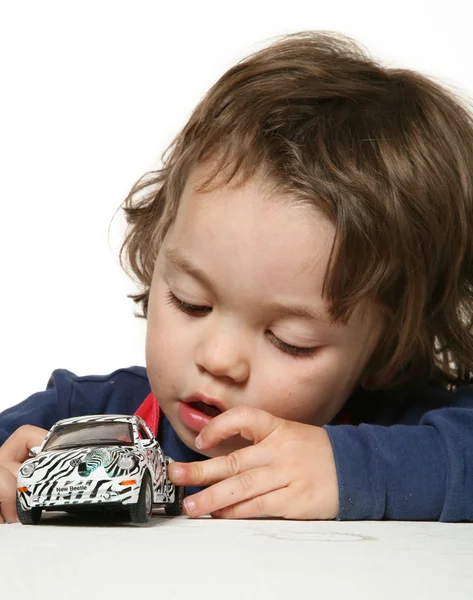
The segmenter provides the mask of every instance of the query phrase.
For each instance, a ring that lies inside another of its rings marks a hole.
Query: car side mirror
[[[40,446],[34,446],[36,447],[32,447],[29,451],[29,457],[32,457],[30,458],[37,456],[40,450]]]

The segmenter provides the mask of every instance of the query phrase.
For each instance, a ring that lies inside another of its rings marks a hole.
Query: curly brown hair
[[[466,101],[456,92],[413,70],[383,67],[350,38],[337,33],[306,31],[278,37],[271,45],[246,57],[225,73],[201,100],[183,129],[162,156],[163,168],[146,174],[135,183],[123,205],[128,225],[119,260],[126,272],[124,257],[142,287],[141,293],[128,295],[141,306],[146,319],[153,268],[162,240],[176,216],[180,198],[190,170],[198,164],[212,160],[212,173],[199,189],[204,192],[220,173],[229,173],[219,185],[227,184],[238,174],[245,182],[261,169],[277,190],[317,208],[335,224],[336,234],[322,292],[334,321],[345,323],[360,300],[371,297],[379,303],[386,318],[386,331],[365,372],[366,387],[383,388],[422,384],[432,380],[455,386],[468,380],[473,369],[473,235],[473,118]]]

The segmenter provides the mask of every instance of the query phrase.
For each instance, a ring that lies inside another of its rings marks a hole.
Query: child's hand
[[[329,436],[323,428],[280,419],[262,410],[246,407],[236,407],[214,418],[200,433],[201,444],[200,449],[207,449],[238,433],[245,439],[250,440],[254,445],[234,451],[228,455],[193,463],[170,463],[169,472],[171,481],[178,485],[210,485],[210,487],[184,500],[185,513],[194,518],[206,514],[221,518],[247,518],[261,516],[273,516],[291,519],[334,519],[339,511],[338,485],[335,464]]]
[[[11,472],[11,471],[0,463],[0,506],[1,510],[0,515],[0,524],[14,522],[18,520],[16,508],[16,477]]]
[[[32,447],[40,445],[44,440],[48,432],[44,429],[37,427],[28,425],[24,425],[17,429],[5,442],[0,448],[0,524],[7,522],[13,522],[17,520],[16,503],[16,482],[18,471],[21,465],[29,456],[29,451]]]

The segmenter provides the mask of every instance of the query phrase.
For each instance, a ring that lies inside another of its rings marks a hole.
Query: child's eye
[[[179,310],[189,315],[194,316],[203,316],[209,313],[213,308],[206,306],[196,305],[190,304],[179,299],[168,289],[167,298],[167,303],[175,307]]]
[[[201,317],[211,312],[212,308],[208,306],[198,305],[191,304],[181,300],[174,295],[171,290],[168,290],[166,303],[171,305],[188,315]],[[284,353],[290,355],[295,358],[309,358],[315,355],[319,347],[310,347],[308,348],[291,345],[286,343],[281,340],[271,332],[269,331],[270,336],[274,345]]]
[[[309,358],[314,356],[319,348],[317,347],[299,347],[285,343],[277,337],[271,332],[269,332],[272,340],[272,343],[284,353],[292,356],[295,358]]]

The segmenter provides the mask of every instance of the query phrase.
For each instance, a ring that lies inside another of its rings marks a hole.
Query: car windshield
[[[133,446],[133,431],[130,423],[114,421],[109,422],[90,422],[77,424],[67,424],[58,426],[54,429],[43,450],[47,450],[78,447],[85,446],[101,446],[108,445]]]

